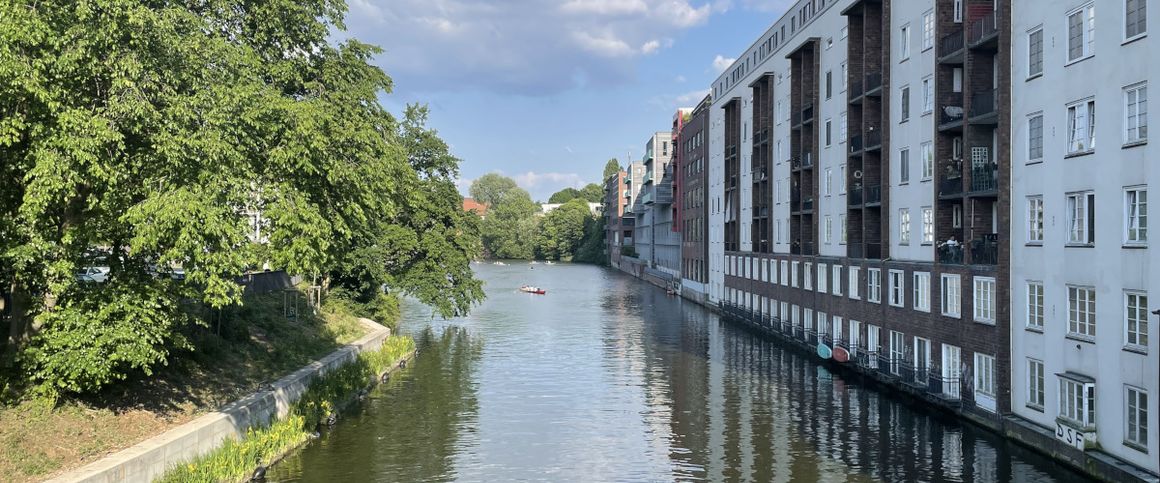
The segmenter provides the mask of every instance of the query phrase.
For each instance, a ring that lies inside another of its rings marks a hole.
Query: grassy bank
[[[213,317],[207,327],[199,327],[189,334],[197,350],[172,354],[169,365],[150,376],[140,375],[92,396],[68,398],[53,402],[24,399],[0,406],[0,473],[5,481],[23,482],[42,479],[58,472],[77,467],[153,436],[255,391],[262,383],[271,382],[364,335],[366,331],[349,304],[327,302],[319,315],[313,315],[300,301],[301,316],[294,320],[283,317],[283,294],[274,293],[248,298],[244,306]]]
[[[294,404],[287,417],[273,422],[270,426],[250,431],[240,440],[228,440],[216,450],[191,462],[177,465],[159,481],[179,483],[198,482],[242,481],[252,473],[257,464],[266,465],[305,442],[319,424],[373,381],[376,376],[394,365],[398,360],[414,351],[415,345],[411,337],[391,336],[378,351],[361,354],[355,361],[313,381],[300,400]]]

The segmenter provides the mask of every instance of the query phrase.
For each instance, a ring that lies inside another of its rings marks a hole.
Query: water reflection
[[[987,433],[891,398],[856,381],[848,381],[771,340],[724,323],[704,309],[622,275],[592,267],[561,265],[529,271],[523,265],[478,268],[491,298],[467,319],[430,323],[422,307],[408,307],[422,352],[414,366],[381,390],[362,410],[341,422],[337,430],[275,469],[276,481],[514,481],[1081,481],[1081,476],[1063,470],[1046,459]],[[524,283],[547,287],[550,295],[543,297],[520,294],[514,289]]]

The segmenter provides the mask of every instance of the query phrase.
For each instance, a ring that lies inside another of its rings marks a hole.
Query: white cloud
[[[595,54],[607,57],[623,57],[630,56],[636,51],[624,41],[614,37],[608,36],[597,37],[592,35],[587,32],[574,32],[573,36],[579,45],[583,48]]]
[[[719,54],[713,59],[712,66],[715,72],[719,74],[725,71],[729,66],[733,64],[736,60],[735,58],[727,58]]]
[[[690,107],[700,102],[712,89],[704,89],[700,90],[694,91],[679,95],[675,98],[676,104],[683,107]]]
[[[516,181],[517,185],[529,191],[549,185],[559,185],[561,188],[566,187],[581,188],[585,184],[583,179],[578,173],[560,173],[556,172],[538,173],[531,171],[525,173],[513,175],[512,179]]]
[[[661,45],[659,41],[654,39],[647,42],[641,47],[640,51],[644,54],[650,54],[654,53],[659,50]]]
[[[569,14],[588,13],[602,15],[620,15],[633,14],[647,12],[649,7],[643,0],[570,0],[561,6],[560,10]]]

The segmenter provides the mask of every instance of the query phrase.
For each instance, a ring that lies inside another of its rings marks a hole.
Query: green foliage
[[[583,188],[580,192],[583,199],[588,202],[595,203],[602,203],[604,196],[604,190],[601,185],[594,183],[590,183]]]
[[[603,176],[602,181],[607,179],[621,170],[618,160],[615,158],[611,158],[606,164],[603,171]]]
[[[636,251],[634,246],[630,245],[620,247],[620,252],[622,256],[633,257],[637,257],[638,255],[637,251]]]
[[[473,181],[469,188],[469,194],[477,201],[485,204],[490,207],[494,207],[502,203],[507,194],[514,191],[522,191],[512,179],[496,173],[488,173]]]
[[[571,259],[579,245],[584,233],[584,227],[587,220],[592,217],[587,204],[584,200],[578,198],[568,202],[548,213],[541,224],[541,228],[537,237],[537,248],[541,257],[548,259]]]
[[[605,231],[606,227],[605,218],[601,217],[591,217],[585,222],[583,238],[572,261],[602,265],[608,265],[608,258],[605,253],[606,245],[606,235]]]
[[[535,253],[536,236],[539,229],[539,219],[535,217],[538,207],[527,192],[518,187],[503,194],[502,198],[489,209],[487,218],[482,221],[482,235],[483,245],[490,255],[497,258],[524,259],[531,259]]]
[[[458,163],[434,132],[425,128],[426,110],[412,105],[401,123],[380,105],[379,96],[391,90],[392,80],[369,61],[382,50],[355,40],[333,42],[347,8],[341,0],[165,2],[86,0],[78,2],[0,2],[0,192],[0,286],[11,287],[35,303],[11,319],[25,345],[19,359],[27,378],[51,390],[91,391],[124,377],[126,372],[168,363],[195,320],[176,309],[190,299],[219,310],[243,302],[236,276],[267,261],[292,273],[324,277],[369,295],[384,284],[435,306],[445,316],[461,314],[483,296],[480,283],[472,278],[469,263],[480,251],[479,227],[462,212],[454,185]],[[115,247],[109,263],[114,281],[93,289],[78,282],[73,274],[84,265],[82,253],[95,246]],[[183,266],[187,279],[183,287],[144,274],[148,266]],[[252,244],[246,212],[261,212],[263,245]]]
[[[548,202],[553,204],[558,203],[562,204],[577,198],[582,197],[581,191],[574,188],[568,187],[556,192],[549,198]]]
[[[357,359],[313,381],[298,401],[294,403],[287,417],[274,421],[268,427],[248,429],[245,437],[240,440],[229,439],[215,450],[192,461],[174,466],[158,481],[165,482],[200,482],[239,481],[248,477],[257,464],[268,465],[279,456],[306,442],[310,434],[322,420],[352,399],[357,392],[372,384],[375,377],[415,350],[413,338],[402,336],[390,336],[379,350],[361,353]]]

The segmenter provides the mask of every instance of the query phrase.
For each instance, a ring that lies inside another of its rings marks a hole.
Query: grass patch
[[[258,464],[265,465],[306,441],[319,423],[370,384],[376,376],[414,350],[414,341],[408,336],[390,336],[379,350],[361,354],[356,360],[313,381],[300,400],[295,403],[286,417],[275,421],[267,427],[249,430],[244,438],[228,440],[216,450],[193,461],[176,465],[158,481],[165,482],[201,482],[240,481],[248,477]]]
[[[312,315],[304,302],[300,302],[300,317],[296,320],[284,318],[282,292],[246,298],[245,305],[208,317],[210,326],[195,328],[189,336],[197,350],[171,354],[169,366],[158,368],[152,376],[138,375],[94,395],[61,399],[54,404],[37,400],[19,400],[0,407],[0,472],[5,481],[23,482],[42,479],[56,472],[77,467],[177,426],[255,391],[262,383],[271,382],[365,335],[367,330],[358,320],[358,307],[328,299],[319,315]]]

